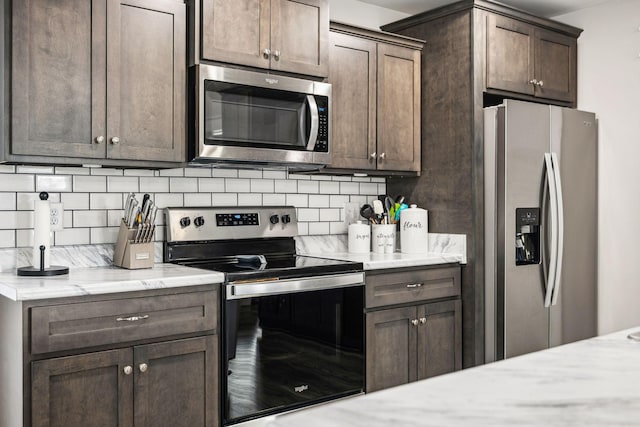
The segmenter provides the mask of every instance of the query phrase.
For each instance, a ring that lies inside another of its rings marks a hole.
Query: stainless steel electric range
[[[229,425],[259,417],[362,392],[364,383],[364,276],[362,263],[358,263],[297,255],[294,238],[298,233],[296,210],[292,207],[202,207],[198,208],[167,208],[164,259],[168,262],[223,272],[225,276],[222,293],[222,354],[221,361],[222,395],[226,397],[222,410],[223,424]]]

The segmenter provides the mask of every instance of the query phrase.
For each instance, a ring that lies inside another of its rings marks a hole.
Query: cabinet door
[[[420,172],[420,52],[412,49],[378,43],[377,53],[378,92],[377,101],[377,151],[378,155],[377,170],[411,171]]]
[[[419,320],[418,333],[418,379],[423,379],[455,371],[461,369],[461,300],[455,300],[423,305],[418,308],[418,316]]]
[[[576,63],[577,59],[576,48],[577,42],[575,38],[541,29],[535,29],[535,75],[540,84],[536,88],[536,96],[551,99],[575,102],[577,86],[576,79]]]
[[[270,55],[263,55],[264,49],[270,49],[270,30],[271,0],[201,0],[201,46],[202,52],[196,53],[202,55],[203,59],[226,62],[269,69]]]
[[[323,77],[327,76],[328,71],[329,27],[329,9],[327,0],[271,0],[271,41],[270,46],[272,55],[270,65],[272,69]]]
[[[125,373],[125,367],[130,365],[133,355],[132,349],[122,349],[32,362],[32,426],[37,427],[66,427],[70,426],[115,427],[133,427],[133,375]]]
[[[376,42],[338,33],[330,33],[330,56],[329,81],[332,85],[332,130],[331,147],[332,159],[331,168],[365,169],[376,169]]]
[[[185,160],[186,31],[186,7],[183,3],[172,0],[110,0],[108,4],[108,45],[107,63],[108,67],[107,132],[108,158],[122,159],[179,162]]]
[[[520,21],[497,15],[489,15],[487,19],[486,89],[495,89],[533,95],[535,86],[531,82],[534,78],[534,67],[533,63],[534,57],[534,27]]]
[[[105,136],[106,40],[106,0],[15,0],[12,6],[11,154],[69,157],[105,158],[105,145],[97,143],[99,136]]]
[[[417,379],[417,328],[412,321],[416,321],[416,306],[406,307],[366,313],[366,391],[370,392],[408,383]]]
[[[135,425],[145,427],[167,426],[176,427],[218,427],[218,354],[217,336],[204,337],[167,342],[136,347],[134,351],[134,368],[136,375],[135,391]]]

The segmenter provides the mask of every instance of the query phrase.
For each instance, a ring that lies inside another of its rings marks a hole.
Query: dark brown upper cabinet
[[[12,2],[12,30],[10,132],[10,144],[4,149],[5,160],[70,164],[91,163],[118,166],[163,166],[175,165],[185,161],[186,24],[186,6],[178,0],[21,0]]]
[[[370,172],[379,171],[381,175],[390,172],[409,172],[414,174],[420,171],[420,52],[423,42],[336,23],[331,23],[329,81],[332,85],[332,136],[331,140],[332,162],[329,168]]]
[[[512,92],[547,99],[571,102],[576,99],[576,38],[541,28],[525,22],[500,15],[487,14],[486,88],[488,91],[497,90]]]
[[[190,7],[196,15],[200,3],[201,24],[200,35],[201,48],[199,53],[194,53],[202,59],[321,77],[326,77],[328,70],[328,51],[329,19],[328,0],[203,0],[191,0]]]

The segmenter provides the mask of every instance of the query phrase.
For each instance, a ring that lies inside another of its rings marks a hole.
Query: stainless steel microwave
[[[190,158],[192,163],[222,163],[294,166],[298,168],[318,168],[330,163],[331,157],[330,143],[331,131],[330,117],[331,99],[331,84],[290,77],[218,66],[200,64],[193,67],[190,72],[190,92],[193,97],[190,103]]]

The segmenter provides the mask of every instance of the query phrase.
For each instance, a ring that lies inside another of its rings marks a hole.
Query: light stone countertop
[[[640,330],[638,326],[632,329],[586,340],[377,392],[301,410],[276,417],[269,427],[413,427],[442,426],[505,427],[640,426],[640,342],[628,339],[627,334]]]
[[[155,264],[153,268],[131,270],[110,266],[71,268],[69,274],[65,275],[48,277],[33,277],[17,276],[15,270],[0,272],[0,295],[15,301],[19,301],[103,294],[146,290],[222,283],[224,279],[224,273],[215,272],[170,264]]]
[[[449,263],[461,263],[463,259],[462,255],[454,254],[433,253],[421,254],[408,254],[397,252],[389,254],[368,253],[362,254],[357,254],[345,252],[337,252],[335,253],[320,253],[314,254],[312,253],[304,255],[348,261],[362,262],[365,271],[372,270],[421,266],[439,265]]]

